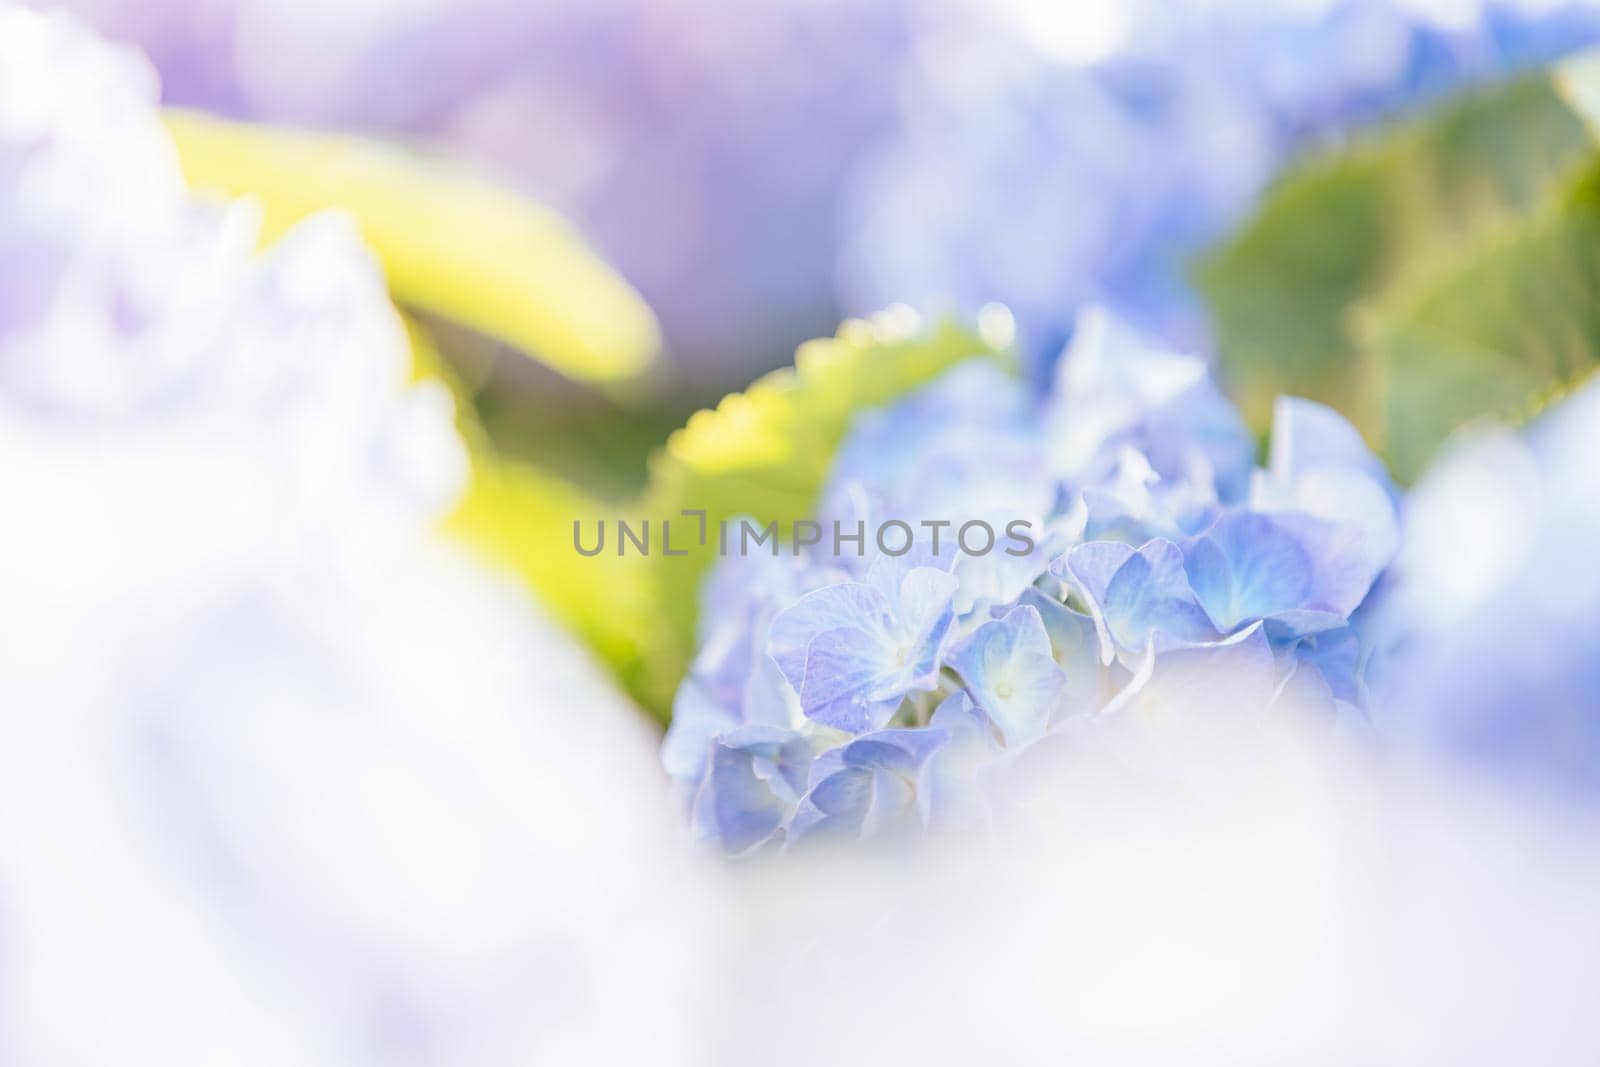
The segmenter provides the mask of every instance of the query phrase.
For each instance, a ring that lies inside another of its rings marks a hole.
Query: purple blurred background
[[[788,359],[797,342],[892,301],[969,311],[991,300],[1012,305],[1032,350],[1047,357],[1062,342],[1079,305],[1093,300],[1183,342],[1204,342],[1205,321],[1184,280],[1186,258],[1237,219],[1285,155],[1467,80],[1487,76],[1586,44],[1600,29],[1592,4],[1519,0],[1135,0],[1129,3],[787,0],[745,5],[693,0],[597,0],[591,3],[407,0],[72,0],[102,30],[146,48],[164,77],[166,102],[244,117],[395,135],[445,147],[571,214],[661,316],[679,390],[701,399]]]

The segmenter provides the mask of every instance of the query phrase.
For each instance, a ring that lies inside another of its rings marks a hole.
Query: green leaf
[[[1517,227],[1495,231],[1454,261],[1369,309],[1361,320],[1365,366],[1377,404],[1376,436],[1397,476],[1406,481],[1418,475],[1432,452],[1455,429],[1480,417],[1519,422],[1600,365],[1600,176],[1600,171],[1538,217]]]
[[[1383,364],[1363,358],[1360,307],[1443,269],[1502,229],[1514,230],[1571,185],[1593,156],[1596,142],[1561,90],[1560,68],[1459,97],[1416,121],[1397,125],[1339,151],[1303,160],[1269,192],[1252,222],[1200,264],[1198,280],[1213,309],[1221,357],[1233,388],[1253,425],[1264,430],[1275,395],[1286,393],[1317,398],[1340,408],[1369,433],[1378,430],[1392,408],[1377,394],[1384,384],[1371,378]]]
[[[356,138],[227,121],[175,110],[165,116],[187,178],[195,188],[256,197],[264,209],[265,239],[271,239],[315,211],[338,207],[351,213],[382,264],[395,299],[499,339],[576,380],[605,383],[634,378],[651,362],[660,345],[655,317],[635,291],[591,251],[571,225],[552,212],[511,191],[412,152]]]

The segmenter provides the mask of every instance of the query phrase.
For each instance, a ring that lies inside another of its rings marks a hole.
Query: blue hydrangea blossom
[[[1288,691],[1332,721],[1363,720],[1368,652],[1360,612],[1396,550],[1400,498],[1380,463],[1340,415],[1304,400],[1280,403],[1269,465],[1255,469],[1253,440],[1198,358],[1172,352],[1095,311],[1085,315],[1046,395],[1036,396],[989,361],[967,362],[894,405],[862,415],[837,455],[820,511],[829,522],[896,521],[915,531],[906,552],[867,536],[862,554],[833,555],[831,543],[721,560],[706,589],[699,655],[679,694],[663,754],[697,833],[734,854],[800,842],[813,835],[914,834],[990,821],[1005,809],[1014,767],[1074,736],[1138,719],[1183,719],[1193,704],[1199,720],[1268,714]],[[960,537],[975,521],[1002,527],[1012,518],[1024,522],[1029,544],[1011,553]]]

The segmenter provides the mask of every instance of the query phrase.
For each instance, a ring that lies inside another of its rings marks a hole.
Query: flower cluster
[[[1381,464],[1340,415],[1308,401],[1283,399],[1276,410],[1270,462],[1256,469],[1254,441],[1199,359],[1167,351],[1097,312],[1083,316],[1049,394],[1040,399],[988,360],[965,363],[902,402],[861,417],[838,456],[820,510],[833,522],[895,516],[921,533],[899,556],[870,543],[860,553],[835,556],[793,550],[723,559],[706,587],[699,653],[678,695],[663,754],[699,833],[733,853],[825,832],[851,835],[968,825],[995,812],[1011,767],[1039,748],[1083,730],[1152,717],[1265,716],[1286,692],[1336,721],[1362,722],[1366,702],[1360,610],[1397,549],[1398,497]],[[1028,523],[1030,548],[972,554],[952,546],[949,531],[978,520]]]

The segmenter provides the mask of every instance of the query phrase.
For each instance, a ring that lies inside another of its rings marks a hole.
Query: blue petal
[[[1046,730],[1053,714],[1061,709],[1066,677],[1053,659],[1049,638],[1038,610],[1030,606],[1016,607],[1003,618],[981,625],[950,657],[950,665],[961,675],[978,707],[997,728],[1008,746],[1014,747],[1037,738]]]
[[[772,617],[823,583],[840,581],[842,577],[830,568],[790,556],[775,557],[759,553],[724,556],[712,570],[703,592],[698,651],[691,670],[717,702],[729,707],[749,706],[742,699],[763,671],[767,659],[766,634]],[[772,721],[771,715],[758,715],[754,721]]]
[[[1098,640],[1100,662],[1108,664],[1115,658],[1116,642],[1110,631],[1103,609],[1106,593],[1115,574],[1136,553],[1133,547],[1120,542],[1089,542],[1073,549],[1068,556],[1052,565],[1051,571],[1076,588],[1089,607]]]
[[[743,722],[784,727],[797,726],[803,713],[800,707],[798,694],[788,682],[771,656],[761,653],[749,674],[740,697],[740,710]]]
[[[1320,669],[1332,693],[1339,701],[1358,706],[1365,704],[1360,677],[1363,652],[1361,637],[1354,627],[1347,626],[1306,636],[1295,648],[1295,657]]]
[[[681,686],[674,700],[672,720],[662,746],[662,761],[668,775],[681,782],[699,782],[704,772],[712,738],[738,726],[738,714],[715,700],[695,676],[690,676]]]
[[[1261,628],[1255,625],[1211,646],[1178,648],[1154,658],[1152,670],[1117,700],[1117,714],[1132,712],[1148,728],[1208,731],[1224,723],[1255,730],[1261,725],[1263,714],[1271,707],[1278,683],[1278,671],[1273,651]]]
[[[1050,505],[1053,488],[1047,478],[1034,399],[1023,383],[988,360],[972,360],[951,369],[930,385],[891,406],[859,416],[837,455],[823,497],[825,518],[836,516],[845,485],[856,482],[891,515],[918,525],[920,519],[960,520],[981,517],[997,507],[1009,514],[1042,512]]]
[[[909,658],[912,652],[879,646],[867,641],[861,630],[838,629],[816,636],[807,648],[803,683],[799,691],[801,709],[808,718],[842,730],[857,733],[876,728],[888,720],[911,687],[912,673],[900,660]]]
[[[1098,623],[1120,650],[1138,651],[1154,643],[1158,650],[1176,645],[1213,641],[1219,637],[1190,586],[1178,546],[1167,540],[1153,540],[1136,551],[1122,545],[1092,543],[1080,546],[1068,556],[1068,570],[1076,580]]]
[[[1200,469],[1227,500],[1243,493],[1253,464],[1254,444],[1238,413],[1210,380],[1204,359],[1176,353],[1093,310],[1080,314],[1070,349],[1058,366],[1054,401],[1050,414],[1055,459],[1061,474],[1076,481],[1101,474],[1114,446],[1129,445],[1145,453],[1157,474],[1178,481],[1191,480]]]
[[[805,716],[851,733],[877,728],[892,715],[901,698],[913,688],[929,688],[936,682],[939,660],[954,617],[951,599],[958,582],[947,571],[916,565],[907,569],[890,556],[873,563],[865,583],[847,582],[814,591],[777,616],[769,628],[768,651],[798,695]]]
[[[803,801],[791,828],[791,840],[797,841],[823,834],[862,837],[876,835],[918,814],[918,781],[925,763],[951,738],[947,729],[884,729],[856,740],[818,761],[817,781]]]
[[[956,572],[959,582],[954,601],[957,614],[964,618],[980,613],[987,614],[986,609],[1011,604],[1028,591],[1070,547],[1081,539],[1087,514],[1080,499],[1068,512],[1045,523],[1034,522],[1031,532],[1034,542],[1032,550],[1020,555],[1013,555],[1005,549],[1017,547],[1008,543],[985,555],[965,557],[957,562]]]
[[[1400,547],[1400,517],[1391,486],[1353,469],[1327,467],[1302,474],[1289,487],[1260,481],[1252,495],[1252,506],[1259,510],[1302,514],[1351,526],[1360,532],[1362,553],[1369,575],[1376,575],[1392,562]]]
[[[930,721],[930,728],[943,732],[949,739],[924,762],[917,784],[918,800],[924,824],[933,829],[957,829],[975,824],[986,817],[988,806],[979,779],[984,768],[990,766],[1002,752],[993,739],[992,731],[964,689],[949,696],[936,710]]]
[[[929,451],[938,448],[953,428],[976,426],[1000,431],[1023,424],[1031,414],[1031,401],[1023,384],[987,359],[974,359],[956,366],[931,383],[894,404],[859,416],[836,454],[829,476],[830,485],[856,481],[876,494],[898,502],[904,499],[904,491],[926,468],[925,459]]]
[[[935,682],[944,645],[954,622],[953,598],[959,583],[954,575],[929,568],[918,568],[907,575],[901,587],[900,637],[914,651],[908,666],[912,673],[912,686],[930,689]]]
[[[865,582],[879,593],[889,603],[898,607],[902,606],[906,596],[905,581],[915,572],[925,570],[949,575],[961,557],[950,534],[941,539],[938,553],[933,551],[930,538],[924,530],[906,554],[895,556],[879,553],[872,561],[867,571]]]
[[[1061,699],[1067,714],[1098,711],[1112,696],[1116,688],[1112,676],[1101,664],[1096,628],[1093,620],[1038,590],[1032,588],[1018,600],[1019,605],[1032,607],[1039,613],[1049,639],[1052,658],[1065,674],[1066,683]]]
[[[1305,545],[1291,532],[1269,516],[1248,512],[1232,512],[1220,518],[1210,531],[1188,543],[1184,565],[1190,583],[1215,628],[1230,633],[1245,623],[1310,605],[1315,577],[1313,563]]]
[[[909,777],[916,775],[929,757],[948,741],[950,733],[940,728],[927,727],[923,728],[900,728],[880,730],[857,739],[844,746],[841,756],[845,766],[884,771]]]
[[[1307,609],[1281,612],[1264,620],[1265,634],[1278,646],[1285,647],[1293,644],[1305,637],[1342,628],[1348,624],[1348,616],[1337,612]]]
[[[775,617],[769,626],[767,650],[790,684],[798,693],[804,690],[809,645],[820,635],[837,629],[859,633],[863,645],[881,649],[885,657],[892,643],[891,635],[894,625],[890,604],[876,589],[862,583],[846,582],[809,592]]]
[[[1284,396],[1277,399],[1273,413],[1269,468],[1274,477],[1289,482],[1312,470],[1333,466],[1363,471],[1376,479],[1387,481],[1387,474],[1381,462],[1369,449],[1358,430],[1340,414],[1327,406],[1300,398]]]
[[[871,797],[872,771],[861,768],[840,768],[820,781],[807,797],[807,804],[823,815],[851,820],[858,827]]]
[[[1362,531],[1366,563],[1371,577],[1390,564],[1399,546],[1398,493],[1379,459],[1365,445],[1356,429],[1334,411],[1305,400],[1281,398],[1275,411],[1270,471],[1257,476],[1250,499],[1255,510],[1296,511],[1327,520],[1353,524]]]
[[[1274,521],[1287,530],[1303,545],[1314,566],[1313,586],[1306,606],[1311,609],[1335,614],[1347,619],[1365,599],[1377,576],[1368,554],[1366,540],[1360,529],[1352,524],[1293,513],[1273,515]]]
[[[1117,571],[1135,555],[1136,548],[1120,541],[1090,541],[1073,548],[1065,558],[1052,565],[1051,571],[1076,586],[1086,599],[1095,604],[1103,603],[1108,588]]]
[[[762,726],[742,727],[712,743],[709,768],[696,805],[696,821],[729,853],[745,852],[772,837],[793,811],[808,776],[811,752],[806,740],[794,732]]]
[[[875,836],[917,814],[914,785],[896,775],[880,773],[848,766],[823,780],[808,798],[802,812],[797,815],[790,840],[798,842],[823,836],[832,837],[865,838]]]

